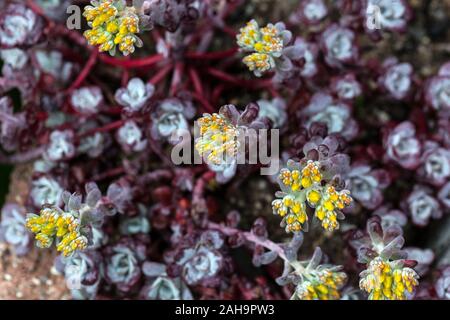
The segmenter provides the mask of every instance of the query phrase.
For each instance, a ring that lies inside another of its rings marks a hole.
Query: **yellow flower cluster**
[[[54,239],[58,239],[57,250],[63,253],[64,256],[70,256],[75,250],[82,250],[86,248],[88,243],[87,238],[80,233],[80,225],[79,220],[69,213],[61,212],[54,208],[45,208],[40,211],[39,215],[32,214],[27,217],[26,224],[27,228],[36,235],[37,247],[46,248],[50,247]]]
[[[231,123],[223,114],[212,113],[214,114],[204,114],[198,121],[200,132],[200,137],[196,139],[195,146],[200,155],[206,158],[208,162],[217,165],[223,164],[227,160],[234,158],[236,156],[238,149],[238,143],[237,139],[238,135],[238,128]]]
[[[312,208],[315,208],[315,215],[322,223],[323,228],[330,231],[337,229],[340,226],[337,220],[339,212],[351,203],[352,199],[349,194],[348,190],[337,191],[333,186],[328,184],[322,187],[323,176],[320,170],[320,163],[309,160],[303,169],[297,168],[289,169],[285,168],[280,171],[279,178],[283,190],[282,199],[276,199],[272,203],[274,213],[284,217],[287,232],[296,232],[302,230],[302,226],[308,219],[305,202]]]
[[[283,39],[279,30],[273,24],[268,24],[266,27],[260,28],[255,20],[250,20],[246,26],[240,29],[240,32],[237,36],[237,44],[245,51],[253,53],[243,58],[243,62],[248,66],[249,70],[254,72],[258,77],[264,72],[269,70],[275,67],[275,62],[274,57],[279,57],[283,48]]]
[[[312,274],[306,274],[306,279],[297,286],[295,294],[295,298],[302,300],[336,300],[340,299],[340,294],[339,290],[342,288],[346,281],[347,277],[345,273],[329,269],[325,269],[318,271],[315,270]]]
[[[142,41],[136,35],[139,31],[139,18],[134,7],[125,7],[122,1],[112,0],[93,0],[90,6],[86,6],[83,14],[86,18],[89,25],[93,29],[85,31],[84,35],[91,45],[98,45],[100,51],[109,51],[110,55],[115,55],[116,45],[125,56],[135,51],[135,46],[139,47],[142,46]]]
[[[314,190],[309,192],[307,196],[309,203],[319,203],[316,208],[315,212],[315,216],[322,222],[322,227],[327,230],[331,231],[338,228],[339,224],[337,221],[336,209],[342,210],[351,203],[352,199],[349,195],[349,190],[344,190],[339,192],[335,190],[334,186],[328,186],[324,188],[321,200],[320,198],[320,193]]]
[[[396,265],[396,262],[388,261],[383,260],[381,257],[377,257],[369,263],[369,268],[361,273],[360,288],[368,292],[370,300],[404,300],[408,298],[408,295],[412,294],[414,287],[418,285],[418,275],[413,269]]]

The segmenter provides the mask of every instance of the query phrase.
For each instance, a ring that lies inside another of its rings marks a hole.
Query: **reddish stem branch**
[[[97,181],[95,182],[109,178],[120,175],[124,173],[125,173],[125,169],[122,167],[116,167],[118,168],[114,168],[100,174],[96,175],[92,177],[92,181]]]
[[[196,93],[192,93],[192,97],[198,101],[204,108],[208,113],[213,113],[214,111],[214,107],[202,96]]]
[[[172,70],[173,66],[174,65],[170,63],[159,70],[148,82],[154,85],[158,84],[161,80],[165,78],[168,73]]]
[[[121,80],[121,83],[122,87],[126,87],[129,81],[130,75],[129,71],[127,70],[129,69],[123,69]]]
[[[82,70],[79,74],[76,79],[66,92],[68,94],[72,93],[71,92],[79,87],[87,77],[94,66],[97,60],[99,53],[97,49],[93,49],[95,50],[92,50],[91,54],[87,62]]]
[[[54,35],[61,35],[66,37],[70,39],[72,41],[71,42],[75,43],[80,46],[87,48],[90,50],[94,50],[95,48],[89,45],[88,44],[86,39],[79,33],[73,30],[67,29],[67,27],[61,24],[56,24],[52,26],[52,31]]]
[[[164,56],[160,54],[156,54],[145,58],[135,59],[122,59],[111,57],[105,54],[101,54],[99,57],[102,62],[118,67],[127,68],[133,68],[148,67],[153,65],[163,60]]]
[[[191,52],[186,53],[185,57],[187,58],[194,59],[221,59],[229,57],[235,55],[235,54],[238,50],[238,48],[232,48],[224,51],[210,52],[203,53]]]
[[[125,119],[121,120],[118,120],[101,127],[94,128],[83,133],[78,136],[78,139],[84,138],[85,137],[90,136],[98,132],[105,132],[117,129],[121,127],[127,120]]]
[[[229,227],[219,224],[211,222],[208,223],[208,228],[214,230],[220,231],[222,233],[227,236],[233,236],[239,234],[243,236],[247,241],[263,247],[269,250],[277,253],[280,258],[288,262],[289,261],[282,247],[268,239],[263,240],[254,234],[250,232],[246,231],[241,231],[241,230]]]
[[[257,79],[249,80],[236,77],[218,69],[210,67],[206,69],[209,74],[223,81],[233,84],[237,86],[244,87],[248,89],[252,89],[254,90],[263,88],[268,89],[272,88],[272,79]]]
[[[189,68],[189,76],[193,84],[195,91],[199,96],[203,96],[203,88],[198,74],[195,69],[191,68]]]
[[[180,62],[177,62],[175,65],[172,80],[170,90],[170,95],[174,95],[178,87],[181,82],[182,75],[184,67],[184,63]]]

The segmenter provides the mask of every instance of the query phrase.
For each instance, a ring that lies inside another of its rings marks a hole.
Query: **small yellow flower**
[[[260,28],[255,20],[250,20],[246,26],[240,29],[240,32],[237,36],[237,43],[243,51],[250,52],[254,52],[243,58],[243,62],[246,64],[250,71],[253,71],[256,76],[260,76],[263,72],[271,70],[275,67],[275,62],[274,58],[280,57],[283,49],[283,40],[282,31],[272,24],[268,24],[266,27]]]
[[[198,121],[200,132],[200,137],[195,140],[195,147],[199,154],[205,158],[209,162],[216,165],[219,165],[223,163],[228,159],[232,159],[236,156],[238,149],[238,128],[231,123],[224,115],[216,113],[211,114],[205,114]]]
[[[321,170],[319,162],[309,160],[303,167],[298,163],[291,163],[291,169],[287,168],[283,168],[278,176],[280,185],[283,192],[278,195],[282,200],[278,199],[274,200],[272,204],[274,213],[284,217],[291,212],[293,214],[284,218],[287,232],[304,230],[303,225],[308,219],[306,212],[306,203],[315,210],[315,215],[322,223],[322,227],[329,231],[333,231],[339,227],[338,219],[339,215],[342,215],[341,210],[350,205],[352,199],[348,190],[337,191],[332,185],[324,183],[324,179]]]
[[[302,172],[302,176],[301,183],[304,188],[308,188],[312,186],[314,184],[320,183],[322,180],[322,175],[319,168],[320,166],[318,162],[314,162],[310,159],[307,164],[303,169]]]
[[[410,297],[414,289],[418,284],[418,279],[419,277],[413,269],[407,267],[403,267],[394,261],[388,261],[384,260],[380,257],[377,257],[371,261],[367,269],[361,273],[360,286],[361,289],[369,293],[369,299],[374,300],[404,300]]]
[[[305,275],[304,274],[305,281],[301,282],[297,287],[294,296],[294,298],[302,300],[336,300],[340,299],[340,294],[339,289],[341,289],[345,283],[347,278],[346,273],[326,268],[321,270],[315,270]]]
[[[63,253],[64,256],[68,256],[77,250],[82,250],[86,248],[88,243],[87,238],[80,233],[80,224],[79,220],[69,213],[61,211],[55,208],[45,208],[40,211],[39,215],[32,214],[27,217],[26,226],[30,231],[36,234],[36,242],[38,247],[45,248],[49,248],[55,239],[57,242],[57,250]]]
[[[316,208],[315,214],[318,219],[322,221],[322,225],[324,229],[331,231],[339,227],[339,223],[337,221],[337,210],[340,210],[351,204],[352,199],[349,195],[349,190],[344,190],[339,192],[335,190],[333,186],[329,185],[324,188],[324,190],[322,193],[321,201]]]
[[[93,28],[84,32],[85,37],[91,45],[98,45],[100,51],[107,51],[113,56],[117,47],[125,56],[135,52],[135,46],[139,47],[142,46],[142,42],[136,35],[139,31],[139,18],[134,7],[125,7],[121,1],[113,0],[92,0],[90,6],[86,6],[83,14],[87,20],[89,26]]]

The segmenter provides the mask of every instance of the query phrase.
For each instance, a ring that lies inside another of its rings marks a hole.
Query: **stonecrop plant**
[[[59,284],[52,286],[51,294],[78,299],[356,300],[450,299],[450,254],[449,243],[450,214],[450,78],[448,12],[445,1],[323,0],[282,1],[122,0],[76,0],[30,1],[8,0],[0,2],[0,164],[2,209],[0,215],[0,288],[10,274],[28,284],[50,276]],[[40,287],[31,293],[0,291],[0,298],[46,299]],[[71,5],[78,5],[80,24],[70,28],[66,10]],[[18,263],[28,264],[31,258],[36,266],[30,274],[19,274]]]

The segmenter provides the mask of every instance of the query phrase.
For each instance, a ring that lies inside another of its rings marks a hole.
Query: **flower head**
[[[240,32],[237,36],[237,43],[244,52],[254,52],[246,57],[242,60],[246,64],[250,71],[253,71],[256,76],[261,76],[265,71],[269,71],[275,67],[275,58],[279,58],[281,55],[284,47],[290,39],[291,35],[289,31],[285,30],[284,23],[269,24],[265,27],[259,27],[258,23],[254,20],[250,20],[246,26],[240,29]]]
[[[403,264],[396,261],[384,261],[381,257],[377,257],[371,261],[367,269],[361,273],[360,288],[368,292],[370,300],[404,300],[411,297],[414,289],[418,284],[418,275],[412,268],[404,267]]]
[[[62,252],[63,256],[70,256],[76,251],[86,249],[92,241],[92,229],[100,224],[103,220],[103,213],[100,200],[102,194],[95,183],[87,183],[85,187],[86,191],[86,198],[84,203],[82,203],[82,196],[75,194],[71,194],[66,191],[62,194],[63,203],[65,203],[64,210],[55,205],[42,208],[38,214],[31,213],[27,215],[26,226],[35,236],[37,246],[41,248],[49,248],[54,241],[58,252]]]
[[[228,156],[233,158],[237,155],[238,141],[237,143],[238,128],[229,121],[224,114],[218,113],[208,114],[204,114],[202,118],[198,119],[198,123],[201,137],[196,140],[195,146],[197,151],[205,158],[207,162],[217,165],[221,163]]]
[[[77,250],[82,250],[86,248],[88,244],[88,240],[81,232],[80,228],[81,226],[79,218],[67,212],[64,212],[56,207],[45,208],[40,211],[39,215],[33,214],[28,215],[26,223],[27,228],[32,232],[36,234],[36,243],[39,248],[49,248],[55,239],[57,242],[57,250],[63,253],[64,256],[68,256]]]
[[[339,289],[345,284],[347,277],[344,272],[339,272],[340,268],[336,267],[332,268],[322,267],[306,274],[305,276],[305,280],[300,283],[296,288],[293,298],[301,300],[338,300],[340,297]]]
[[[367,223],[367,234],[356,233],[350,244],[357,249],[358,257],[358,262],[367,264],[367,269],[360,273],[360,288],[369,293],[369,299],[376,300],[399,300],[410,299],[413,295],[415,287],[418,285],[418,274],[411,268],[416,265],[416,261],[406,259],[409,255],[401,249],[403,247],[404,241],[401,228],[397,225],[389,226],[383,229],[380,217],[376,216],[369,219]]]
[[[296,287],[291,299],[298,300],[337,300],[341,298],[340,291],[345,284],[348,276],[342,270],[342,266],[337,266],[329,264],[320,264],[323,254],[320,248],[317,246],[310,260],[302,261],[285,261],[285,269],[282,276],[276,279],[278,284],[292,282]]]
[[[288,163],[288,167],[281,170],[279,176],[279,183],[283,192],[276,193],[279,198],[272,202],[274,213],[283,217],[283,222],[286,226],[286,232],[297,232],[307,228],[307,223],[308,217],[306,211],[306,204],[315,209],[315,215],[322,223],[322,227],[327,230],[331,231],[339,227],[338,218],[344,218],[341,210],[350,205],[352,199],[348,190],[337,191],[335,187],[324,179],[323,173],[321,167],[320,162],[309,160],[305,163],[296,163],[291,160]]]
[[[84,35],[91,45],[98,45],[100,51],[108,51],[111,55],[115,54],[116,46],[125,56],[135,52],[135,46],[139,47],[142,46],[142,40],[135,35],[139,32],[139,18],[134,7],[126,7],[125,2],[121,0],[92,0],[90,5],[85,7],[83,14],[87,20],[89,25],[93,29],[85,31]]]

